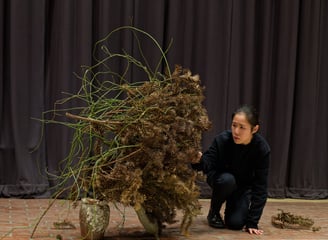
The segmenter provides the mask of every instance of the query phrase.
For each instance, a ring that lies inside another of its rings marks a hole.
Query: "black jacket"
[[[251,194],[251,202],[250,209],[246,223],[246,228],[256,228],[263,211],[267,197],[267,187],[270,153],[270,148],[267,142],[260,134],[256,133],[248,145],[235,144],[231,132],[227,130],[216,136],[210,148],[203,154],[200,163],[191,165],[196,170],[202,171],[209,176],[215,173],[222,173],[227,172],[233,174],[236,180],[238,190],[250,190]]]

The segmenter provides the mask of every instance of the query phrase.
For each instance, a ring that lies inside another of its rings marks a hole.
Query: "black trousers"
[[[236,230],[240,230],[245,226],[250,204],[250,196],[249,191],[242,189],[238,189],[236,183],[235,178],[232,174],[228,173],[224,173],[220,174],[216,173],[208,174],[207,181],[212,189],[212,194],[211,201],[210,210],[209,214],[219,214],[223,203],[226,202],[224,217],[225,224],[228,228]]]

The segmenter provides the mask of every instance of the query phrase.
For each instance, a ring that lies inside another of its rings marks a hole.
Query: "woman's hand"
[[[202,156],[202,152],[198,152],[196,156],[191,159],[191,163],[194,164],[199,163]]]
[[[245,230],[247,231],[247,232],[251,234],[260,235],[262,235],[264,231],[259,229],[251,228],[249,228]]]

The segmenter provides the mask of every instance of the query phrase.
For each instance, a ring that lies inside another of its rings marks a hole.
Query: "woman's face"
[[[231,130],[232,130],[233,139],[236,144],[242,144],[246,145],[250,143],[252,139],[254,132],[255,134],[258,130],[259,126],[257,125],[252,129],[251,125],[248,121],[245,114],[245,113],[236,113],[232,120]]]

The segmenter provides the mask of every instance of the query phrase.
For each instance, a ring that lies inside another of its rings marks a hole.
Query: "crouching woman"
[[[251,234],[256,234],[260,235],[264,232],[258,228],[258,223],[261,217],[267,198],[267,187],[270,153],[270,148],[266,140],[258,133],[259,127],[258,115],[255,109],[249,105],[244,105],[235,111],[232,116],[231,130],[224,131],[216,136],[208,150],[201,154],[194,160],[192,165],[193,169],[204,172],[207,176],[207,182],[212,189],[211,203],[207,218],[209,226],[216,228],[227,228],[237,230],[245,229]],[[224,220],[220,213],[223,203],[225,203]]]

